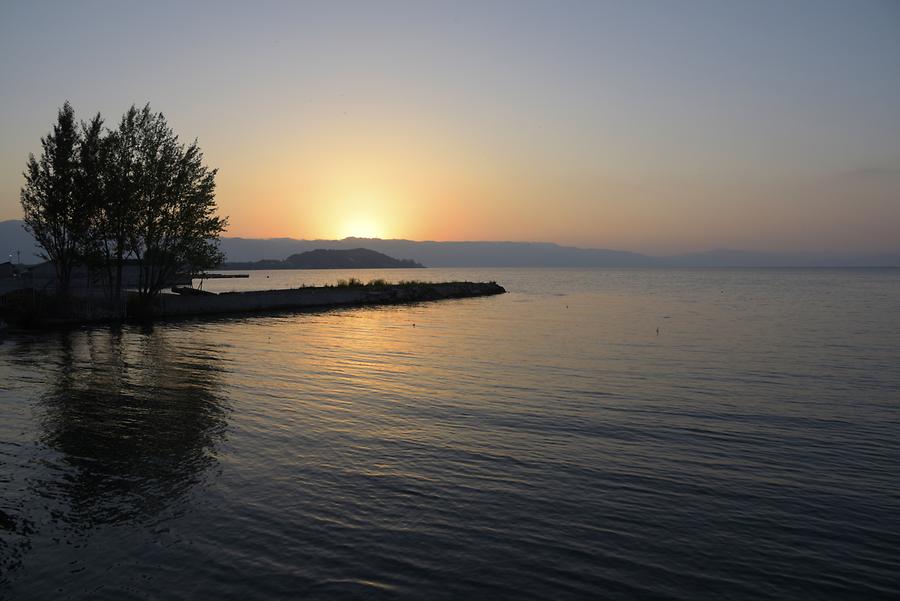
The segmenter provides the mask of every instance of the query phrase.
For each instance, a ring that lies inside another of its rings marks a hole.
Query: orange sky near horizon
[[[468,145],[451,132],[384,136],[325,131],[294,148],[267,147],[263,152],[221,161],[218,202],[231,221],[228,235],[247,237],[341,238],[353,236],[426,240],[490,240],[551,241],[588,247],[600,246],[662,253],[721,247],[823,250],[834,246],[855,251],[890,246],[897,234],[898,182],[891,178],[851,173],[830,174],[827,170],[812,173],[770,172],[764,175],[729,172],[696,177],[684,173],[654,174],[598,157],[596,165],[554,164],[553,157],[534,150],[496,161],[493,149]]]

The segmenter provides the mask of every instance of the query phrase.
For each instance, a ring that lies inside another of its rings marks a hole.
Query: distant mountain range
[[[345,250],[333,249],[319,249],[291,255],[282,261],[276,260],[263,260],[252,262],[226,262],[223,268],[228,269],[340,269],[363,268],[423,268],[421,264],[411,260],[403,259],[396,259],[379,252],[363,248]]]
[[[285,257],[319,249],[348,250],[364,248],[393,257],[404,257],[431,267],[828,267],[900,267],[900,251],[886,254],[816,253],[769,253],[724,249],[665,257],[657,257],[624,251],[570,247],[549,243],[475,241],[471,242],[445,242],[348,238],[341,240],[301,240],[288,238],[256,239],[225,237],[220,244],[229,262],[253,262],[263,260],[281,260]],[[0,221],[0,263],[19,250],[24,263],[40,262],[32,237],[23,229],[21,220]]]

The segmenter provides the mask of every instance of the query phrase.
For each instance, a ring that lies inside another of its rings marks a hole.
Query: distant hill
[[[651,256],[625,251],[577,248],[548,243],[476,241],[472,242],[445,242],[349,238],[342,240],[302,240],[286,238],[266,239],[222,238],[221,247],[230,260],[254,260],[265,257],[278,257],[314,249],[348,249],[363,246],[391,256],[410,257],[431,267],[830,267],[900,267],[900,252],[885,254],[821,253],[772,253],[723,249],[665,257]]]
[[[547,243],[476,241],[472,242],[446,242],[347,238],[343,240],[303,240],[287,238],[255,239],[224,237],[220,245],[230,263],[247,263],[267,260],[273,263],[282,263],[281,258],[318,250],[353,250],[363,248],[392,257],[407,257],[431,267],[900,267],[900,252],[882,254],[840,253],[771,253],[723,249],[665,257],[657,257],[624,251],[570,247]],[[0,221],[0,262],[7,260],[9,254],[21,249],[23,263],[40,262],[32,237],[22,228],[21,220]]]
[[[284,261],[272,260],[264,260],[253,262],[227,262],[223,267],[227,269],[324,269],[381,268],[420,268],[425,267],[416,261],[405,259],[396,259],[387,255],[365,248],[356,248],[347,250],[329,249],[318,249],[290,255]]]
[[[341,240],[300,240],[284,238],[264,240],[237,238],[222,238],[221,247],[230,261],[243,261],[286,256],[315,249],[349,249],[364,247],[395,257],[409,257],[430,267],[483,267],[487,266],[520,267],[582,267],[605,266],[651,266],[657,264],[654,258],[636,253],[611,250],[574,248],[548,243],[506,242],[445,242],[348,238]]]

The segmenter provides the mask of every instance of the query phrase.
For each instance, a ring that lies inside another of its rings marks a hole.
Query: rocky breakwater
[[[411,283],[372,285],[322,287],[196,295],[163,295],[155,302],[152,313],[157,317],[262,312],[308,308],[408,303],[487,296],[505,293],[505,289],[494,282],[446,282],[442,283]]]

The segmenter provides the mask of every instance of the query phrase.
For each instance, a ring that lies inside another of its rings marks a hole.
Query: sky
[[[217,202],[230,223],[227,235],[249,237],[337,238],[349,236],[443,240],[543,241],[662,254],[721,248],[778,251],[890,252],[900,250],[900,3],[895,0],[710,2],[265,2],[0,2],[0,220],[21,218],[19,195],[27,154],[37,152],[62,103],[69,100],[82,120],[99,111],[112,125],[133,102],[162,112],[183,140],[197,139],[210,166],[218,169]]]

